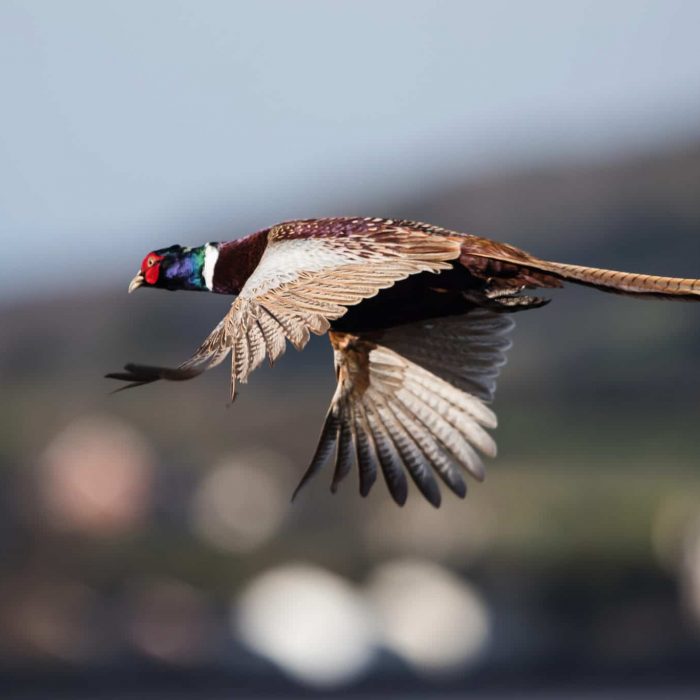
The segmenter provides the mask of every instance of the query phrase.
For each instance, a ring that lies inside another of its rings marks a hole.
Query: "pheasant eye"
[[[147,271],[148,269],[153,267],[159,261],[159,257],[155,254],[151,253],[144,258],[142,262],[141,268],[143,272]]]
[[[143,259],[142,263],[141,272],[147,284],[154,285],[157,283],[159,276],[159,264],[163,257],[155,253],[150,253]]]

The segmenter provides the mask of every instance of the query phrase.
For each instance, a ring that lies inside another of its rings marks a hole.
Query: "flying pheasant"
[[[522,294],[524,289],[560,287],[565,280],[605,291],[647,297],[700,300],[700,280],[633,274],[541,260],[510,245],[417,222],[373,218],[327,218],[286,222],[237,240],[189,248],[176,245],[147,254],[128,291],[143,287],[205,291],[236,296],[228,313],[189,359],[175,369],[128,364],[123,372],[106,375],[129,383],[124,389],[160,380],[188,380],[221,363],[231,353],[231,395],[267,357],[272,364],[284,351],[287,339],[299,351],[313,334],[328,334],[334,353],[337,384],[315,454],[294,495],[335,453],[332,492],[357,463],[361,495],[368,494],[380,470],[395,502],[404,504],[408,489],[406,472],[429,502],[439,507],[441,496],[435,474],[460,498],[467,494],[462,469],[481,481],[485,473],[478,452],[493,458],[497,447],[486,429],[496,428],[496,417],[488,405],[493,399],[497,374],[505,362],[513,312],[543,306],[547,300]]]

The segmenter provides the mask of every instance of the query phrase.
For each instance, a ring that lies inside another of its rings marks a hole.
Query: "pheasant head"
[[[150,252],[143,260],[139,271],[129,284],[128,292],[132,292],[140,287],[155,287],[173,291],[178,290],[212,291],[214,266],[218,257],[218,247],[214,244],[208,243],[198,247],[186,247],[175,245]]]

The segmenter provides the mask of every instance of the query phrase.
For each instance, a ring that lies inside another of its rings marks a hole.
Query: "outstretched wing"
[[[342,316],[348,308],[411,275],[427,271],[437,272],[448,268],[460,254],[460,238],[446,231],[380,219],[331,220],[289,222],[271,229],[265,251],[256,269],[247,281],[228,313],[190,358],[177,369],[169,369],[129,365],[126,372],[111,376],[129,381],[136,385],[160,379],[190,378],[222,362],[230,351],[232,358],[232,398],[237,382],[246,382],[249,375],[267,356],[272,364],[284,351],[288,339],[297,350],[305,347],[311,333],[322,334],[328,330],[331,321]]]
[[[497,372],[505,362],[505,352],[510,346],[508,334],[514,324],[509,316],[486,309],[475,309],[464,316],[439,319],[393,328],[376,339],[356,335],[331,332],[338,383],[314,457],[295,493],[317,473],[335,450],[335,466],[331,490],[335,490],[356,463],[359,470],[360,493],[367,496],[380,470],[395,501],[402,506],[407,497],[407,472],[426,499],[436,507],[440,505],[441,496],[435,474],[459,497],[466,495],[466,485],[462,477],[463,468],[478,480],[483,480],[484,470],[479,453],[495,457],[496,445],[485,429],[496,427],[496,416],[484,402],[493,397]]]

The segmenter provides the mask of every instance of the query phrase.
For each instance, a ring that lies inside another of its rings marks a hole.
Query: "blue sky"
[[[385,211],[357,212],[357,205],[440,181],[530,162],[605,157],[615,153],[673,143],[700,132],[700,54],[697,36],[700,2],[663,0],[485,2],[409,0],[220,2],[216,1],[4,0],[0,5],[0,240],[34,252],[35,266],[19,271],[15,255],[0,256],[0,288],[5,298],[94,282],[101,278],[127,279],[147,250],[172,242],[199,243],[214,230],[234,236],[281,219],[330,213],[393,214]]]

